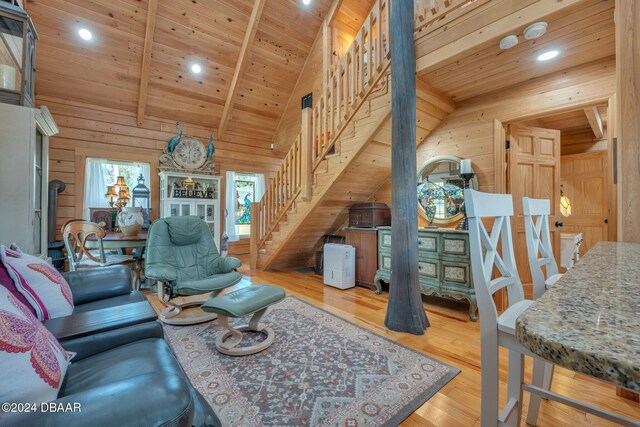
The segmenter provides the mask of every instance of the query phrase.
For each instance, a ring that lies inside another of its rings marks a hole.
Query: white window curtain
[[[236,217],[237,201],[235,196],[236,192],[236,180],[238,175],[241,175],[245,180],[249,174],[255,183],[254,192],[255,190],[254,201],[259,202],[264,194],[266,186],[264,174],[256,173],[258,174],[237,173],[233,171],[227,171],[226,175],[225,210],[225,229],[230,241],[238,241],[240,238],[236,224]]]
[[[85,177],[84,202],[83,218],[86,220],[90,220],[89,208],[98,207],[108,207],[108,202],[105,196],[107,185],[105,181],[105,177],[107,161],[106,159],[86,158]]]
[[[113,185],[115,182],[107,182],[108,171],[113,170],[114,165],[130,167],[133,181],[129,183],[131,192],[137,184],[137,179],[141,173],[145,181],[145,185],[150,189],[150,166],[148,163],[128,162],[115,161],[106,159],[94,158],[87,158],[85,170],[85,180],[83,212],[83,219],[90,220],[89,208],[104,207],[108,207],[108,201],[105,195],[108,185]]]
[[[235,185],[236,175],[234,171],[227,171],[226,173],[225,210],[225,230],[228,237],[231,242],[240,240],[236,230],[235,224],[236,214],[236,204],[235,191],[236,193]]]
[[[254,201],[257,202],[261,201],[262,198],[265,192],[266,187],[264,174],[255,174],[255,196]]]

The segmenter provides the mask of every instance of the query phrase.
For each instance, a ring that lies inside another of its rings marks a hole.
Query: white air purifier
[[[341,289],[347,289],[355,286],[355,248],[349,245],[335,244],[330,243],[324,245],[324,284],[332,286]]]

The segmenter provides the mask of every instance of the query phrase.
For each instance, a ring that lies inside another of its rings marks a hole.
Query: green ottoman
[[[260,322],[268,307],[284,299],[286,295],[283,289],[272,285],[252,285],[221,296],[212,297],[201,307],[204,311],[218,314],[219,325],[229,329],[226,333],[219,336],[216,340],[216,349],[221,353],[233,356],[238,356],[254,354],[264,350],[272,344],[275,338],[273,330]],[[242,339],[244,331],[262,332],[267,335],[266,339],[255,345],[243,347],[238,347]],[[248,325],[244,325],[236,328],[229,325],[229,318],[240,318],[253,313]]]

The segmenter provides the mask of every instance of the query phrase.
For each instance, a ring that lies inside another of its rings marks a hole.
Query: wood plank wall
[[[57,222],[58,238],[62,224],[69,219],[81,217],[84,187],[84,166],[87,157],[99,157],[112,159],[147,162],[151,164],[151,190],[153,217],[159,215],[159,178],[157,174],[158,160],[169,138],[177,133],[174,122],[160,119],[148,118],[142,128],[137,127],[135,113],[82,104],[55,98],[38,97],[37,101],[38,105],[46,105],[50,110],[60,130],[60,134],[50,139],[50,179],[59,179],[66,183],[66,190],[60,194]],[[266,175],[267,180],[276,172],[282,161],[279,154],[269,149],[217,140],[214,157],[219,173],[223,177],[222,188],[222,213],[224,213],[224,176],[227,170],[262,173]],[[186,134],[198,137],[205,143],[209,140],[210,129],[185,123],[183,127]],[[233,246],[241,250],[242,244],[238,243]]]
[[[463,158],[470,158],[478,176],[480,190],[489,192],[504,191],[506,182],[503,173],[496,173],[496,167],[500,167],[500,153],[501,127],[495,120],[505,124],[511,121],[529,119],[555,112],[565,111],[605,101],[615,92],[615,58],[608,58],[558,72],[487,95],[471,99],[459,105],[426,140],[417,150],[418,169],[431,157],[439,155],[453,155]],[[391,205],[391,186],[390,180],[371,199]]]

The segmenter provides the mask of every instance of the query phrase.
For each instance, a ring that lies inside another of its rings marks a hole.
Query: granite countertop
[[[628,243],[601,242],[592,249],[550,289],[516,320],[516,338],[529,350],[556,364],[574,371],[586,374],[634,391],[640,391],[640,244]]]

